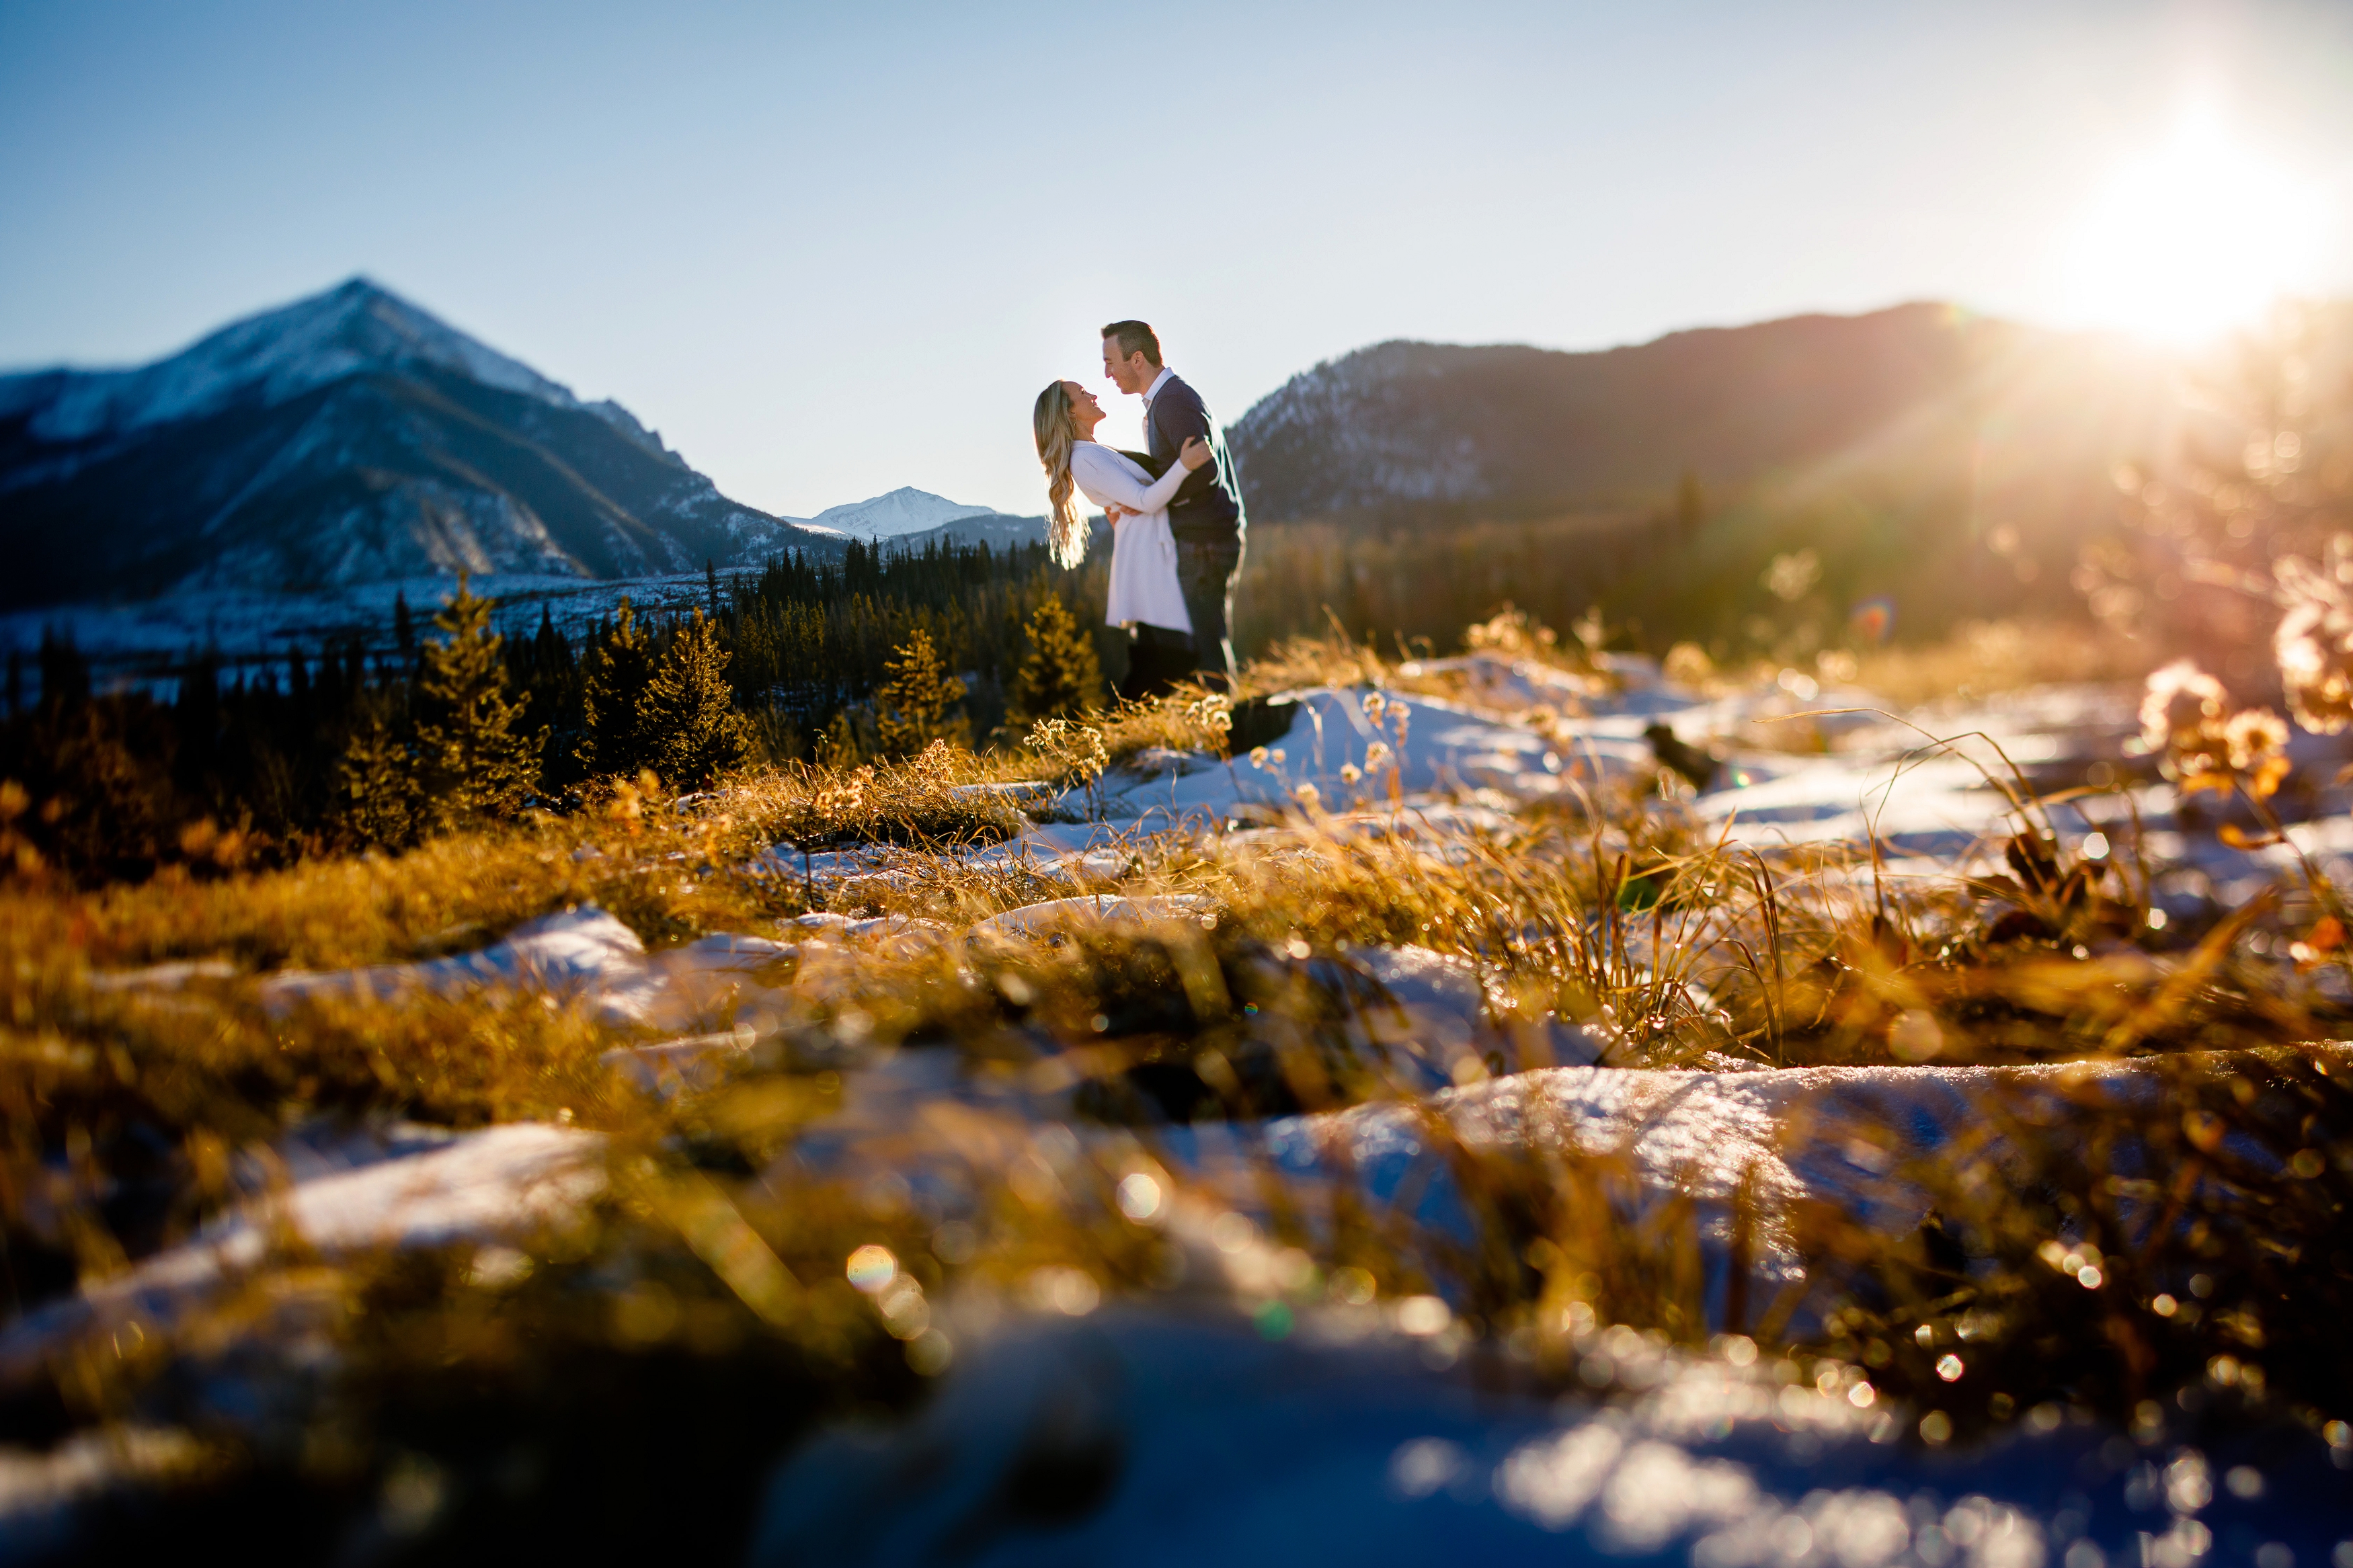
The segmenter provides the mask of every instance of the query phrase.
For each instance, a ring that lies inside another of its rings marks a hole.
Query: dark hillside
[[[1833,458],[1921,409],[1959,395],[1987,370],[2015,355],[2032,333],[1936,304],[1914,304],[1860,317],[1806,316],[1739,328],[1683,331],[1641,345],[1579,354],[1514,346],[1468,347],[1396,342],[1366,348],[1299,375],[1250,410],[1231,432],[1254,518],[1272,521],[1444,508],[1489,515],[1533,515],[1657,500],[1691,470],[1712,490],[1739,487]]]

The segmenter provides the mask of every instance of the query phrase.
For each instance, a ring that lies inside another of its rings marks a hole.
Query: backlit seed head
[[[2341,541],[2331,549],[2337,571],[2322,570],[2295,557],[2284,558],[2274,566],[2274,577],[2286,611],[2274,634],[2274,652],[2282,683],[2296,723],[2316,733],[2337,733],[2353,722],[2353,608],[2339,574],[2346,563]]]

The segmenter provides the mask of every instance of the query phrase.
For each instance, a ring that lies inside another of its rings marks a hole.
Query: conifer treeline
[[[40,653],[37,700],[12,678],[0,743],[0,864],[17,853],[79,878],[137,877],[174,860],[207,866],[334,847],[396,846],[471,817],[503,815],[524,802],[562,810],[586,782],[651,770],[670,787],[691,788],[744,760],[854,762],[937,738],[980,744],[1107,700],[1105,675],[1124,668],[1121,634],[1102,626],[1109,550],[1071,572],[1053,567],[1043,546],[937,545],[909,552],[852,542],[838,563],[793,554],[729,578],[709,573],[703,609],[647,616],[629,605],[570,636],[547,613],[495,632],[491,604],[465,593],[427,626],[402,598],[385,634],[286,654],[223,680],[218,658],[194,654],[177,669],[176,697],[150,689],[93,694],[88,666],[70,647],[52,640]],[[1454,560],[1383,542],[1264,530],[1240,595],[1244,651],[1284,634],[1322,629],[1327,605],[1358,633],[1422,632],[1439,641],[1512,593],[1540,598],[1546,556],[1591,557],[1529,529]]]
[[[885,552],[853,542],[839,566],[795,554],[736,581],[722,618],[740,703],[772,736],[770,750],[795,752],[814,747],[849,710],[866,708],[891,676],[889,667],[917,629],[926,634],[946,668],[966,679],[966,712],[977,734],[992,733],[1008,715],[1012,681],[1027,652],[1026,627],[1044,602],[1057,596],[1080,626],[1090,628],[1099,664],[1115,658],[1120,638],[1102,626],[1109,552],[1098,549],[1076,570],[1054,568],[1042,543],[994,551],[985,545],[930,545],[919,552]]]
[[[744,760],[821,755],[842,762],[935,738],[988,739],[1002,724],[1094,705],[1103,698],[1096,646],[1114,643],[1100,627],[1105,571],[1100,559],[1073,573],[1052,568],[1042,546],[885,552],[854,542],[839,565],[790,556],[729,582],[710,575],[710,614],[639,617],[628,604],[576,637],[566,637],[543,607],[533,634],[502,636],[491,627],[492,605],[462,587],[421,632],[404,597],[396,603],[389,648],[349,639],[222,679],[218,658],[195,654],[178,668],[175,697],[147,689],[94,693],[88,663],[69,644],[49,638],[38,655],[38,699],[29,699],[16,659],[0,733],[0,865],[94,880],[142,877],[168,863],[221,868],[332,847],[397,846],[465,820],[505,815],[525,802],[560,808],[585,781],[652,769],[669,787],[693,788]],[[1033,620],[1048,628],[1044,664],[1030,641]]]

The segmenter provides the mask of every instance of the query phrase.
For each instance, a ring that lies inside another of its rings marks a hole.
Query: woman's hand
[[[1178,459],[1181,465],[1188,470],[1197,470],[1209,463],[1214,455],[1209,446],[1198,437],[1187,438],[1180,452]]]
[[[1109,503],[1105,509],[1106,521],[1114,525],[1126,519],[1139,514],[1131,509],[1115,503]]]

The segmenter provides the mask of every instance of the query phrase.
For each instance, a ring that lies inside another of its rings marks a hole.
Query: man
[[[1246,523],[1236,471],[1220,430],[1198,393],[1163,365],[1160,342],[1147,323],[1123,320],[1102,329],[1105,373],[1121,392],[1144,398],[1147,451],[1155,472],[1163,472],[1190,437],[1201,439],[1212,448],[1215,458],[1183,483],[1169,504],[1167,516],[1177,552],[1179,584],[1192,628],[1198,668],[1211,687],[1231,690],[1236,672],[1229,628],[1233,591],[1243,560]]]

